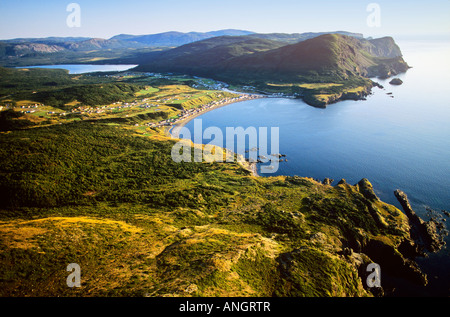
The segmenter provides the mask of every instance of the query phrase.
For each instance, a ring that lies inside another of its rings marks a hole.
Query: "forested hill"
[[[280,41],[257,38],[253,36],[231,37],[218,37],[185,45],[162,53],[150,59],[146,64],[140,65],[137,70],[181,72],[204,76],[211,76],[220,79],[252,79],[256,78],[279,81],[283,79],[295,80],[300,78],[306,81],[305,77],[316,75],[331,75],[339,79],[346,78],[350,76],[383,76],[390,72],[405,71],[408,67],[402,58],[400,49],[391,37],[387,37],[374,40],[361,39],[339,34],[325,34],[295,44],[287,45]]]

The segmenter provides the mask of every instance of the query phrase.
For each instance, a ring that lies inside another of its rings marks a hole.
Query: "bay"
[[[225,135],[225,127],[279,127],[279,152],[285,154],[289,162],[282,162],[275,174],[261,174],[262,176],[281,175],[295,175],[315,178],[321,180],[328,177],[338,181],[343,178],[353,185],[363,178],[369,178],[380,199],[401,208],[392,192],[397,188],[407,193],[413,207],[420,216],[427,220],[427,206],[437,211],[450,209],[450,104],[447,87],[450,82],[450,44],[446,42],[422,41],[399,43],[405,59],[412,68],[405,73],[398,76],[404,83],[399,86],[389,85],[390,80],[373,79],[383,85],[385,89],[375,88],[366,101],[343,101],[323,109],[314,108],[297,99],[268,98],[235,103],[206,113],[196,118],[202,120],[203,130],[209,127],[220,127]],[[439,294],[449,295],[450,275],[447,269],[450,265],[449,247],[450,239],[446,237],[447,247],[439,253],[418,261],[425,272],[429,274],[431,290]],[[194,134],[194,120],[184,125]],[[207,138],[202,143],[211,143]]]

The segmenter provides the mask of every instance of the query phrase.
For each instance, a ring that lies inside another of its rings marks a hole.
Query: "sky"
[[[203,32],[225,29],[239,29],[262,33],[289,33],[347,31],[362,33],[366,36],[410,36],[431,37],[450,33],[450,0],[408,0],[387,1],[383,0],[333,0],[204,0],[129,0],[125,1],[111,0],[107,1],[93,0],[0,0],[0,39],[59,36],[72,36],[108,38],[118,34],[151,34],[172,31],[188,32],[192,31]],[[66,10],[69,3],[76,3],[80,10],[76,12]],[[78,22],[75,26],[66,23],[69,16]]]

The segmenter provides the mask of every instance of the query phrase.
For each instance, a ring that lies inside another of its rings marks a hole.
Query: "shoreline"
[[[174,134],[174,129],[180,129],[188,123],[197,117],[210,111],[218,109],[232,104],[246,101],[259,99],[268,98],[267,96],[260,95],[256,95],[242,94],[247,95],[246,98],[239,100],[231,101],[205,109],[201,111],[189,116],[186,118],[181,120],[175,124],[169,127],[165,128],[165,134],[170,137],[178,139],[179,137],[176,131]],[[259,177],[257,165],[256,163],[251,163],[246,161],[245,163],[249,166],[244,166],[247,170],[251,172],[252,176]],[[231,151],[227,149],[223,148],[225,151]]]
[[[206,113],[229,105],[232,104],[246,101],[260,99],[264,98],[268,98],[268,97],[260,95],[256,95],[244,94],[242,95],[249,95],[245,98],[240,100],[231,101],[218,105],[213,106],[196,113],[189,116],[179,121],[173,125],[169,127],[167,131],[168,135],[169,136],[173,138],[178,138],[178,135],[174,134],[173,133],[174,129],[179,129],[183,127],[188,123],[197,117]]]

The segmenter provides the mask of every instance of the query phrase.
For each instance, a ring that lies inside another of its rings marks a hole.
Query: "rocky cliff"
[[[439,224],[433,219],[426,221],[422,220],[416,213],[412,208],[407,196],[403,191],[397,189],[394,193],[397,199],[400,203],[411,224],[411,232],[413,239],[417,240],[418,244],[422,247],[432,252],[437,252],[445,245],[444,238],[439,229]]]

